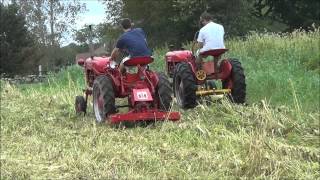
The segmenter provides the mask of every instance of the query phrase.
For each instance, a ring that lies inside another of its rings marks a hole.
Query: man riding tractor
[[[185,109],[189,108],[193,108],[201,101],[203,97],[214,97],[214,99],[219,99],[227,96],[231,102],[240,103],[245,103],[246,87],[244,71],[239,60],[232,58],[221,59],[221,56],[229,50],[224,47],[224,30],[223,26],[213,22],[210,13],[204,12],[200,17],[200,22],[203,26],[200,30],[198,34],[196,33],[193,45],[191,50],[171,50],[166,53],[165,57],[167,73],[173,80],[173,88],[177,103],[180,107]],[[221,81],[221,88],[217,88],[215,81],[219,81]],[[195,53],[195,45],[197,45],[198,50]],[[208,57],[205,62],[203,59]]]
[[[155,60],[151,56],[151,52],[147,46],[145,35],[142,29],[138,28],[132,29],[130,19],[124,19],[121,24],[125,32],[121,35],[110,57],[105,56],[101,57],[92,56],[86,60],[82,59],[78,59],[78,64],[84,68],[86,82],[85,97],[81,96],[76,97],[75,107],[77,113],[86,112],[87,102],[89,94],[93,96],[93,108],[97,123],[106,122],[112,124],[116,124],[121,122],[154,121],[166,120],[175,121],[180,120],[180,112],[171,112],[172,92],[169,80],[163,73],[159,73],[152,71],[146,67]],[[119,59],[120,51],[128,53],[129,57],[124,58],[121,62],[117,61]],[[123,105],[124,101],[120,104],[116,102],[116,98],[123,98],[127,99],[127,103]],[[119,108],[128,108],[128,112],[124,113],[118,111]],[[124,71],[127,67],[130,70],[135,70],[135,72]]]
[[[132,23],[130,19],[126,18],[122,20],[121,25],[123,29],[124,33],[121,35],[116,44],[116,46],[113,50],[111,54],[111,60],[118,63],[119,64],[121,72],[125,72],[124,62],[131,58],[136,57],[151,56],[151,52],[147,44],[146,37],[144,31],[140,28],[132,28]],[[129,56],[122,59],[118,57],[122,54],[129,54]]]
[[[201,14],[200,19],[200,25],[204,26],[200,29],[200,30],[198,34],[197,41],[197,47],[199,48],[195,54],[196,60],[197,65],[198,69],[201,69],[202,58],[203,58],[207,57],[201,53],[211,50],[218,49],[223,49],[225,48],[224,41],[224,28],[222,25],[215,23],[212,21],[212,17],[209,13],[205,12]]]

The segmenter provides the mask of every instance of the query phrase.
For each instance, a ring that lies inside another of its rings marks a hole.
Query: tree
[[[301,28],[308,29],[314,24],[318,26],[320,25],[320,0],[256,0],[254,4],[254,10],[253,14],[258,17],[268,17],[288,25],[288,30],[291,30]]]
[[[259,19],[251,15],[253,4],[253,0],[241,0],[243,1],[235,0],[227,0],[229,1],[221,0],[175,0],[175,6],[179,14],[176,20],[179,21],[183,21],[187,24],[188,23],[193,25],[188,26],[194,30],[200,28],[196,26],[199,24],[199,16],[205,11],[206,11],[213,15],[213,21],[223,25],[227,36],[242,36],[246,34],[252,30],[260,30],[265,28]]]
[[[114,25],[118,23],[121,18],[122,16],[123,18],[123,7],[125,3],[124,4],[123,0],[104,0],[103,2],[105,3],[107,7],[106,10],[106,17],[110,22],[110,23]]]
[[[172,40],[176,42],[180,39],[175,37],[179,36],[182,28],[181,24],[174,21],[174,17],[178,15],[174,7],[174,0],[151,1],[149,0],[106,0],[105,3],[107,7],[107,17],[110,21],[110,24],[104,28],[106,32],[110,31],[114,33],[115,36],[120,30],[119,22],[121,18],[128,17],[132,19],[135,27],[142,27],[146,33],[149,45],[152,46],[160,45],[164,43],[163,39],[168,39]],[[116,31],[115,26],[119,29]]]
[[[91,26],[93,27],[92,32],[92,34],[89,29],[89,25],[85,25],[84,27],[79,30],[75,31],[74,38],[80,45],[89,44],[89,39],[91,34],[93,39],[95,42],[97,38],[97,26]]]
[[[256,17],[251,15],[253,0],[243,0],[245,1],[233,0],[226,1],[224,0],[164,0],[160,1],[140,0],[105,0],[105,4],[107,5],[108,13],[113,12],[114,16],[112,20],[114,24],[117,24],[121,18],[126,17],[132,18],[136,26],[141,27],[146,31],[147,37],[150,45],[154,46],[158,46],[164,43],[171,43],[180,44],[180,43],[192,40],[194,34],[199,28],[199,17],[205,10],[213,15],[215,21],[224,25],[226,33],[229,36],[245,35],[250,30],[262,29],[264,28]]]
[[[35,49],[32,37],[28,31],[27,32],[26,23],[22,14],[18,12],[18,8],[17,4],[11,4],[4,6],[1,2],[0,7],[0,14],[1,12],[0,21],[0,29],[1,51],[0,57],[1,63],[0,73],[5,73],[11,75],[25,72],[25,71],[33,69],[30,64],[35,63],[37,60],[36,56]]]
[[[81,0],[57,1],[59,0],[11,0],[16,3],[19,9],[19,13],[24,15],[27,23],[26,25],[29,31],[30,31],[37,41],[37,51],[41,58],[35,58],[39,61],[33,63],[34,66],[40,64],[42,65],[45,71],[50,71],[56,69],[56,67],[68,64],[68,62],[73,62],[74,58],[70,59],[70,54],[75,54],[68,49],[62,48],[61,49],[60,45],[65,35],[71,32],[72,29],[78,14],[86,10],[85,5],[79,1]],[[29,61],[31,65],[33,61]]]
[[[101,23],[96,26],[96,34],[98,39],[98,43],[101,44],[105,44],[108,51],[111,52],[115,45],[116,41],[121,33],[122,33],[122,29],[119,28],[119,26],[114,25],[110,23]]]
[[[70,30],[75,23],[78,14],[86,10],[85,4],[81,4],[79,0],[66,1],[50,0],[16,0],[20,7],[20,12],[25,15],[28,27],[34,34],[38,39],[41,44],[46,45],[55,46],[59,46],[62,38],[65,34],[70,32]]]

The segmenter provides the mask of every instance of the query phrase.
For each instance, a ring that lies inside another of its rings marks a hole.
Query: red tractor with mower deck
[[[153,121],[166,120],[176,121],[180,119],[180,112],[170,112],[170,110],[172,99],[172,89],[169,80],[164,74],[154,72],[149,70],[148,65],[153,62],[153,58],[148,56],[146,57],[134,57],[124,62],[124,65],[128,68],[135,70],[134,72],[127,71],[123,72],[117,64],[108,57],[104,56],[100,57],[93,57],[92,32],[92,28],[89,24],[90,36],[90,57],[86,59],[77,59],[78,64],[84,68],[85,79],[87,87],[84,90],[84,96],[77,96],[75,102],[75,109],[77,113],[83,112],[85,115],[87,106],[88,96],[93,95],[93,109],[95,116],[97,122],[106,122],[110,124],[117,124],[121,122]],[[116,105],[116,98],[127,98],[127,105]],[[118,109],[125,107],[129,108],[128,113],[119,113]]]
[[[137,57],[127,60],[124,64],[125,66],[135,68],[136,72],[132,73],[127,72],[123,73],[118,66],[113,66],[112,61],[110,61],[110,57],[93,57],[85,60],[80,58],[77,63],[84,68],[84,70],[87,87],[84,91],[85,96],[77,96],[76,99],[75,106],[76,112],[86,112],[87,103],[89,95],[93,95],[93,108],[97,123],[105,121],[112,124],[128,121],[147,121],[168,120],[175,121],[180,119],[180,115],[179,112],[169,112],[172,99],[172,88],[170,87],[170,83],[166,75],[148,70],[147,65],[153,61],[153,57]],[[116,106],[115,102],[115,98],[127,98],[127,105]],[[118,114],[118,108],[128,107],[130,112]]]
[[[243,69],[240,62],[236,59],[221,59],[221,56],[229,49],[219,49],[209,50],[200,54],[205,57],[212,56],[213,60],[201,63],[201,69],[197,68],[196,59],[193,52],[194,50],[194,44],[191,50],[179,50],[167,52],[165,56],[167,74],[173,79],[173,89],[178,105],[183,109],[193,108],[197,105],[197,101],[202,97],[210,95],[220,98],[227,96],[230,101],[236,103],[245,103],[246,89],[245,77]],[[221,80],[221,84],[222,88],[218,89],[213,80]]]

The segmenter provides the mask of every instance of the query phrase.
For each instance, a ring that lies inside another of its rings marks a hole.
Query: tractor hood
[[[184,61],[191,58],[192,56],[192,52],[189,50],[181,50],[179,51],[173,51],[167,52],[165,56],[166,60],[166,61],[171,62],[177,62]]]
[[[86,59],[85,64],[85,65],[87,69],[91,69],[95,71],[95,72],[99,72],[101,73],[105,72],[105,69],[110,62],[110,57],[93,57],[93,59],[89,58]]]

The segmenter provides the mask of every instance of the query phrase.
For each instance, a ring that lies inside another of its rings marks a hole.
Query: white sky
[[[87,11],[79,15],[79,17],[76,21],[76,23],[75,28],[78,30],[84,27],[84,25],[88,25],[91,24],[95,25],[106,21],[105,16],[105,7],[106,7],[102,2],[102,0],[80,0],[81,3],[85,3]],[[65,37],[66,39],[62,41],[62,46],[65,46],[69,44],[70,43],[75,42],[73,39],[72,34],[68,35],[70,36]]]
[[[88,11],[87,11],[84,13],[80,14],[80,18],[78,19],[76,23],[76,27],[77,29],[81,29],[85,24],[98,24],[105,21],[105,6],[102,2],[101,0],[80,0],[81,3],[85,3]]]
[[[104,1],[102,0],[80,0],[80,3],[82,3],[86,4],[86,7],[87,11],[79,15],[79,17],[76,21],[75,29],[78,30],[82,28],[83,28],[83,26],[87,24],[87,25],[91,24],[95,25],[106,21],[105,16],[105,9],[106,5],[102,3]],[[73,33],[69,34],[62,41],[62,46],[68,45],[69,43],[74,42],[73,39],[72,34]],[[4,4],[8,4],[12,1],[8,0],[3,0]]]

